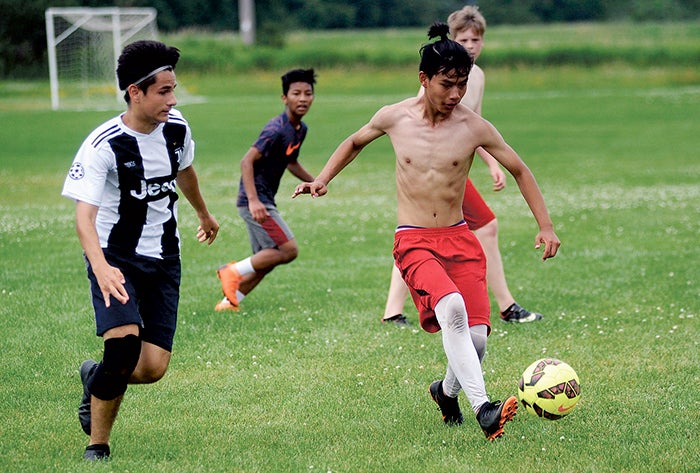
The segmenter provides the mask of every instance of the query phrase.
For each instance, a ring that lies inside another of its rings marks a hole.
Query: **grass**
[[[538,66],[573,64],[588,66],[619,62],[646,67],[654,66],[695,65],[700,57],[700,22],[688,22],[676,24],[656,23],[635,24],[629,23],[590,23],[542,25],[506,25],[489,27],[485,36],[486,52],[481,60],[482,64],[489,67]],[[265,46],[250,48],[243,45],[238,36],[230,33],[216,34],[203,34],[199,31],[188,31],[168,36],[168,41],[191,53],[183,59],[183,65],[191,70],[199,68],[234,73],[256,69],[280,69],[310,63],[318,67],[343,67],[349,64],[361,64],[384,68],[390,66],[413,66],[417,61],[417,50],[427,41],[426,28],[407,28],[405,29],[302,31],[286,33],[283,46]]]
[[[171,368],[161,383],[130,387],[112,437],[113,459],[108,465],[84,465],[80,459],[86,440],[75,418],[81,390],[77,369],[82,359],[101,356],[101,341],[96,338],[80,249],[73,227],[73,204],[59,196],[65,173],[81,140],[114,111],[46,111],[41,84],[26,84],[21,95],[0,94],[0,250],[0,471],[296,472],[475,471],[524,472],[547,469],[565,472],[696,472],[700,424],[699,275],[697,268],[700,198],[696,111],[700,102],[697,71],[687,67],[643,68],[608,64],[590,68],[488,68],[484,113],[531,166],[542,188],[563,245],[557,258],[542,264],[532,246],[536,227],[512,179],[501,194],[490,193],[485,167],[476,164],[472,176],[499,218],[502,252],[511,289],[522,304],[546,313],[541,323],[510,327],[494,319],[484,368],[488,391],[495,399],[514,393],[522,369],[541,356],[561,357],[578,371],[584,396],[570,417],[551,423],[520,413],[499,442],[487,443],[473,421],[454,429],[444,428],[426,387],[444,374],[445,362],[439,335],[379,324],[388,285],[395,211],[392,151],[386,138],[374,143],[332,183],[329,195],[322,199],[289,199],[295,180],[285,177],[278,204],[300,243],[299,260],[274,271],[245,301],[239,314],[218,314],[211,309],[220,293],[214,270],[220,263],[249,254],[246,232],[234,209],[238,162],[267,119],[280,111],[278,72],[228,76],[179,73],[180,82],[193,95],[206,96],[206,102],[181,105],[197,139],[197,168],[205,197],[223,228],[215,245],[201,248],[194,240],[195,219],[190,208],[182,204],[183,278],[179,325]],[[416,93],[415,68],[392,67],[380,72],[366,66],[352,70],[320,68],[316,102],[306,119],[311,131],[301,153],[306,168],[317,173],[334,147],[383,104]],[[409,303],[405,314],[415,323],[416,311]]]

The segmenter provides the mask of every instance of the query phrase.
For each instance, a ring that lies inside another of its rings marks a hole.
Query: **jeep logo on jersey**
[[[170,179],[170,177],[163,177],[147,180],[141,180],[141,187],[139,191],[135,190],[131,190],[130,194],[135,198],[141,200],[147,199],[152,201],[162,198],[171,193],[175,192],[176,186],[176,179]]]

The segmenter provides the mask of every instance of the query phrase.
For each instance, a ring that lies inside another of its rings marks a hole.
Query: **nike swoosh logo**
[[[290,144],[287,147],[286,151],[286,155],[289,156],[297,149],[298,149],[301,143],[298,143],[294,145]]]
[[[564,408],[563,406],[559,406],[558,409],[559,412],[567,412],[567,411],[572,409],[572,407],[570,407]]]

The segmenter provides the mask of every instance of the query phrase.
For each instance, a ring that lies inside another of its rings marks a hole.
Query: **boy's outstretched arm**
[[[352,140],[354,134],[344,140],[338,147],[331,156],[324,167],[314,180],[310,182],[303,182],[297,185],[292,196],[294,199],[297,195],[304,194],[310,194],[313,198],[322,196],[327,193],[327,185],[337,174],[358,155],[362,148],[355,150]]]
[[[296,186],[292,199],[301,194],[309,194],[313,197],[320,197],[327,193],[327,184],[344,169],[347,165],[355,159],[365,146],[384,134],[383,130],[376,126],[377,121],[376,118],[381,113],[381,109],[368,123],[344,140],[336,149],[331,156],[322,170],[312,182],[304,182]]]
[[[483,146],[492,156],[512,174],[539,227],[539,231],[535,238],[535,248],[540,249],[544,244],[542,259],[546,260],[555,256],[561,243],[554,231],[552,222],[541,191],[530,169],[515,151],[505,142],[500,134],[490,123],[485,122],[488,132]]]

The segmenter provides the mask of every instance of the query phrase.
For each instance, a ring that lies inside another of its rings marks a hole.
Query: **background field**
[[[444,426],[426,387],[445,373],[440,336],[380,324],[388,284],[395,213],[392,149],[386,138],[373,144],[333,182],[327,198],[289,200],[295,181],[284,179],[277,203],[301,244],[299,260],[272,273],[244,303],[238,315],[211,310],[221,292],[214,271],[220,263],[249,254],[246,233],[234,208],[239,160],[266,121],[281,110],[277,69],[231,74],[197,74],[183,66],[177,77],[190,96],[206,100],[181,104],[197,139],[197,168],[208,205],[223,227],[215,245],[201,248],[194,239],[196,220],[187,204],[182,204],[183,276],[180,318],[173,361],[166,377],[156,385],[130,387],[112,438],[113,459],[108,465],[84,465],[80,459],[86,442],[75,417],[81,391],[77,368],[83,359],[101,356],[101,341],[95,337],[81,252],[73,227],[73,203],[59,196],[64,177],[79,143],[95,126],[116,112],[48,112],[48,90],[43,83],[0,83],[0,372],[0,471],[119,471],[412,472],[437,471],[698,472],[700,416],[699,296],[698,243],[700,204],[697,109],[700,104],[700,73],[695,65],[641,66],[623,62],[588,66],[488,67],[484,112],[532,168],[542,188],[563,245],[557,258],[542,264],[532,244],[537,229],[512,179],[504,192],[492,194],[485,168],[477,162],[472,176],[499,218],[502,250],[510,287],[522,304],[545,313],[542,323],[511,327],[495,319],[483,367],[489,392],[494,399],[514,393],[521,370],[541,356],[561,357],[573,366],[580,376],[584,396],[571,416],[551,423],[520,413],[499,442],[487,443],[474,421],[450,430]],[[318,67],[317,99],[306,120],[311,130],[301,152],[304,166],[317,173],[335,146],[382,105],[417,92],[416,67]],[[556,33],[541,28],[541,43]],[[415,322],[415,309],[407,303],[406,315]],[[506,36],[507,31],[493,30],[493,41]],[[620,37],[598,33],[599,42]]]

